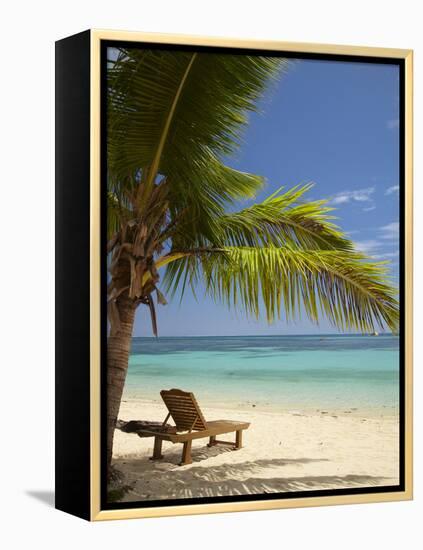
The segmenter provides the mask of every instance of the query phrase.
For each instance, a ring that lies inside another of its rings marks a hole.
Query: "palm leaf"
[[[230,306],[241,307],[248,315],[259,316],[263,306],[269,322],[280,316],[282,305],[287,320],[294,319],[304,310],[308,318],[316,323],[323,313],[332,324],[342,329],[354,329],[364,331],[373,331],[376,325],[383,328],[387,326],[394,330],[398,329],[398,306],[395,289],[389,284],[385,262],[373,263],[365,256],[354,251],[304,249],[297,247],[229,247],[199,251],[186,252],[184,257],[175,258],[167,267],[167,283],[174,290],[184,272],[188,274],[189,283],[195,286],[200,280],[204,281],[208,293],[215,299],[226,303]]]
[[[107,111],[108,131],[108,172],[114,186],[128,185],[128,174],[136,175],[141,199],[145,199],[158,177],[165,176],[171,183],[171,203],[175,210],[197,203],[198,217],[194,211],[192,219],[198,221],[199,217],[223,211],[223,206],[238,198],[253,197],[263,182],[263,178],[237,171],[226,166],[220,161],[220,156],[230,154],[240,144],[242,128],[247,121],[246,112],[256,110],[257,101],[269,81],[286,68],[288,61],[278,58],[200,53],[186,51],[141,50],[122,50],[118,59],[108,71],[109,98]]]
[[[313,185],[308,184],[301,186],[296,186],[282,194],[282,188],[263,201],[237,212],[224,214],[214,220],[214,246],[264,246],[271,244],[276,246],[293,245],[301,246],[307,249],[324,249],[353,250],[353,243],[345,237],[338,227],[331,222],[335,217],[328,214],[333,210],[325,200],[301,202],[303,196]],[[188,240],[192,240],[192,236],[188,235]],[[199,242],[200,246],[205,242]]]

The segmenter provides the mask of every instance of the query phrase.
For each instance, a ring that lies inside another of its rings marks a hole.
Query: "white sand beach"
[[[227,419],[247,421],[252,424],[244,433],[243,448],[235,451],[226,446],[206,447],[208,439],[194,440],[192,450],[193,464],[179,467],[182,445],[163,442],[163,460],[149,461],[153,448],[153,438],[141,438],[137,435],[116,430],[115,434],[113,463],[124,475],[124,482],[130,488],[121,501],[135,501],[252,494],[293,491],[377,486],[398,484],[399,456],[399,432],[398,415],[392,409],[366,410],[355,409],[331,410],[294,410],[279,412],[258,409],[251,404],[243,404],[236,408],[212,408],[202,405],[203,412],[207,420]],[[167,412],[164,404],[133,399],[121,402],[120,420],[163,420]]]

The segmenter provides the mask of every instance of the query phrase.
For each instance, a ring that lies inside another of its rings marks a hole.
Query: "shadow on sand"
[[[121,501],[175,499],[226,496],[253,494],[279,493],[297,491],[306,491],[322,489],[335,489],[376,486],[386,484],[386,478],[367,475],[353,475],[339,476],[335,475],[313,476],[271,477],[272,470],[277,468],[280,475],[280,467],[296,465],[300,466],[313,462],[327,462],[327,459],[293,458],[258,459],[258,460],[212,466],[193,465],[189,467],[177,467],[181,453],[169,451],[162,461],[152,461],[144,459],[124,459],[115,461],[116,468],[123,464],[132,488]],[[223,448],[204,449],[193,450],[193,463],[229,451]]]

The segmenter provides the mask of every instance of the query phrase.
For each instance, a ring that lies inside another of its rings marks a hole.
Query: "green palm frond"
[[[231,246],[264,246],[271,244],[278,246],[282,246],[286,244],[302,246],[306,249],[326,249],[353,250],[353,243],[345,237],[336,225],[331,222],[335,217],[328,214],[334,209],[327,206],[327,201],[322,200],[316,201],[300,202],[303,196],[313,185],[307,184],[302,186],[296,186],[282,194],[280,189],[261,203],[255,204],[238,212],[225,214],[218,218],[217,225],[222,234],[224,244]]]
[[[376,325],[398,330],[398,307],[396,292],[388,282],[386,264],[372,262],[365,256],[356,252],[336,250],[321,250],[271,246],[267,247],[231,247],[189,252],[169,263],[167,270],[167,281],[173,283],[173,289],[182,282],[195,286],[202,280],[205,284],[208,293],[215,299],[236,307],[241,306],[248,315],[259,317],[262,303],[269,323],[280,316],[282,306],[287,320],[295,318],[304,310],[309,319],[316,323],[323,313],[332,324],[342,329],[374,330]]]
[[[128,209],[122,205],[117,196],[113,192],[109,190],[107,194],[107,238],[110,239],[119,231],[124,221],[128,219],[129,215]]]
[[[108,71],[109,100],[107,113],[108,129],[108,171],[114,186],[127,185],[128,174],[138,174],[140,194],[148,194],[158,177],[166,177],[171,183],[171,203],[176,210],[196,202],[201,215],[223,211],[223,205],[239,198],[253,197],[263,182],[263,178],[231,169],[220,162],[220,157],[233,152],[240,142],[242,129],[247,121],[247,112],[256,110],[257,101],[268,83],[287,67],[288,62],[284,59],[254,56],[224,55],[202,52],[128,49],[122,51],[117,61]]]

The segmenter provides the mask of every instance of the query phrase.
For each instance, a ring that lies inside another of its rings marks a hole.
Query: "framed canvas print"
[[[411,499],[412,495],[412,302],[412,54],[410,50],[253,41],[92,30],[56,42],[56,507],[85,519],[98,520]]]

